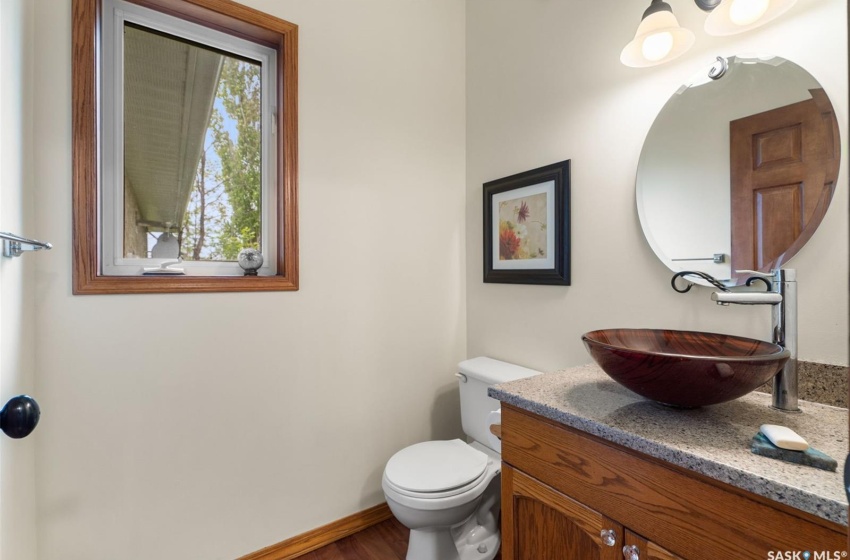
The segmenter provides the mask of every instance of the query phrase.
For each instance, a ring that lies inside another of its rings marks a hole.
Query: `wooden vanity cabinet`
[[[510,488],[502,497],[510,502],[510,507],[504,508],[502,519],[503,528],[502,559],[513,558],[517,560],[563,560],[567,559],[588,560],[683,560],[682,558],[627,530],[623,526],[531,477],[504,464],[502,475],[503,489]],[[630,558],[631,551],[623,551],[624,547],[636,547],[637,557]]]
[[[502,559],[512,558],[516,560],[557,560],[572,559],[617,560],[621,558],[620,550],[624,543],[624,529],[621,525],[529,476],[504,464],[502,475],[502,489],[510,489],[509,495],[510,507],[503,509],[502,518],[503,534]],[[605,533],[609,541],[599,537]],[[508,550],[514,551],[512,555],[505,555]],[[505,530],[508,526],[514,530]]]
[[[502,560],[673,560],[764,559],[777,551],[845,551],[845,527],[639,453],[503,403],[502,410]],[[623,546],[636,547],[624,553]]]

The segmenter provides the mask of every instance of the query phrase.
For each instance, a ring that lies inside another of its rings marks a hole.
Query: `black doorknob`
[[[21,395],[11,398],[0,411],[0,429],[8,436],[12,438],[18,439],[26,437],[34,430],[38,423],[40,416],[40,409],[36,401],[32,398],[26,395]]]

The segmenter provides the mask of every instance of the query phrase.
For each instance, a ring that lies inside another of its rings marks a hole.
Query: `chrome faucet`
[[[777,269],[768,274],[755,271],[744,270],[735,272],[753,275],[747,281],[748,287],[755,280],[764,281],[768,287],[767,292],[734,292],[728,291],[712,292],[711,299],[721,305],[738,304],[751,305],[772,304],[772,334],[773,342],[790,351],[790,357],[773,379],[772,406],[779,410],[789,412],[799,412],[798,403],[797,352],[797,296],[796,273],[795,269]]]

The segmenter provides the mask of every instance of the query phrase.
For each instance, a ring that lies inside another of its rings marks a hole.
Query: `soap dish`
[[[773,444],[760,432],[753,437],[751,444],[751,451],[755,454],[792,463],[834,472],[837,470],[837,461],[831,457],[811,447],[804,451],[796,451],[779,448]]]

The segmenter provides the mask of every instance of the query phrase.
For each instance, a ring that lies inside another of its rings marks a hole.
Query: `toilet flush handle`
[[[461,373],[455,373],[455,377],[456,377],[461,381],[459,382],[466,383],[467,381],[467,377],[465,374]]]

